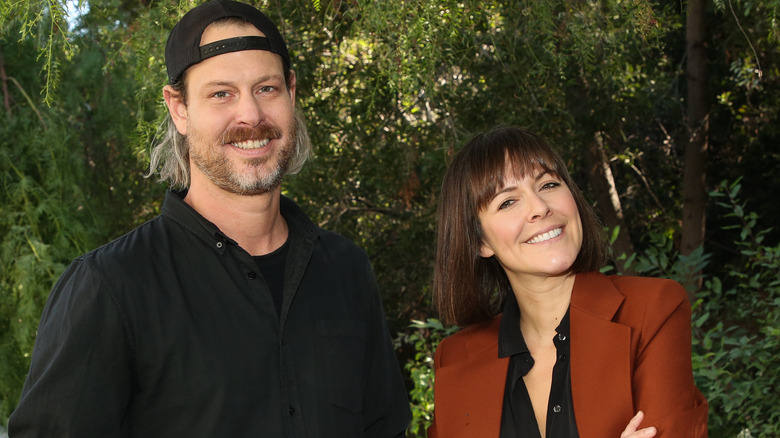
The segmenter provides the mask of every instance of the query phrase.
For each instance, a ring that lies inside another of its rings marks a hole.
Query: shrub
[[[717,208],[725,211],[723,217],[735,221],[723,229],[738,231],[739,239],[734,242],[734,257],[722,266],[710,266],[701,279],[703,287],[696,292],[697,299],[693,306],[693,352],[692,361],[696,383],[710,404],[709,427],[711,437],[780,437],[780,415],[775,408],[780,397],[780,244],[772,246],[764,243],[764,237],[771,230],[756,230],[759,214],[746,211],[746,202],[739,202],[740,181],[730,184],[724,181],[710,195]],[[651,247],[633,258],[631,267],[639,274],[671,278],[681,282],[688,288],[695,287],[691,277],[691,272],[699,272],[708,265],[711,257],[700,249],[686,257],[676,253],[668,236],[656,234],[650,236]]]
[[[409,359],[405,366],[413,385],[409,392],[412,414],[412,418],[407,437],[425,437],[427,427],[431,425],[434,404],[434,393],[433,388],[434,376],[433,363],[435,351],[440,341],[457,330],[457,327],[444,327],[438,319],[432,318],[423,321],[413,321],[409,326],[412,332],[400,335],[402,342],[412,346],[415,351],[413,358]]]

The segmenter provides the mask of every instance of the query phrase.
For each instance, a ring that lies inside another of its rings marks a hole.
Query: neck
[[[569,308],[575,277],[574,273],[565,276],[524,279],[520,281],[511,281],[513,291],[520,309],[521,321],[521,330],[527,342],[536,342],[551,343],[557,328]]]
[[[245,196],[227,192],[211,184],[201,184],[197,181],[193,180],[184,201],[205,218],[216,225],[223,232],[251,255],[263,255],[272,252],[283,245],[288,235],[287,225],[280,212],[280,197],[281,189],[277,188],[267,193],[261,195]]]

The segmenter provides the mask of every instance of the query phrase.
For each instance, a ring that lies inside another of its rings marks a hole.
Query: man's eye
[[[269,93],[274,91],[275,89],[275,87],[271,86],[261,86],[258,91],[262,93]]]
[[[213,95],[212,96],[216,98],[225,98],[229,96],[229,93],[225,91],[220,91],[213,93]]]

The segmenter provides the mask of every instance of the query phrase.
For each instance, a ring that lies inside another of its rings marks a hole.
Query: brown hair
[[[499,127],[475,137],[455,155],[444,176],[438,210],[438,234],[433,283],[433,299],[439,315],[446,324],[468,325],[485,321],[498,313],[511,287],[503,269],[495,258],[482,258],[479,253],[483,236],[477,213],[487,207],[497,190],[503,187],[506,169],[510,167],[519,178],[542,169],[563,181],[569,188],[575,200],[582,224],[583,242],[579,254],[569,270],[573,273],[595,271],[602,267],[606,260],[608,249],[601,224],[595,212],[570,176],[562,159],[540,136],[518,127]]]

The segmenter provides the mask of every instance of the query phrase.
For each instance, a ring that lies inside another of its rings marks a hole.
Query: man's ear
[[[289,82],[287,87],[288,89],[293,106],[295,106],[296,84],[297,84],[295,71],[291,69],[290,72],[290,77]]]
[[[163,89],[163,95],[170,115],[180,134],[187,135],[187,107],[182,98],[182,94],[169,85],[165,85]]]

